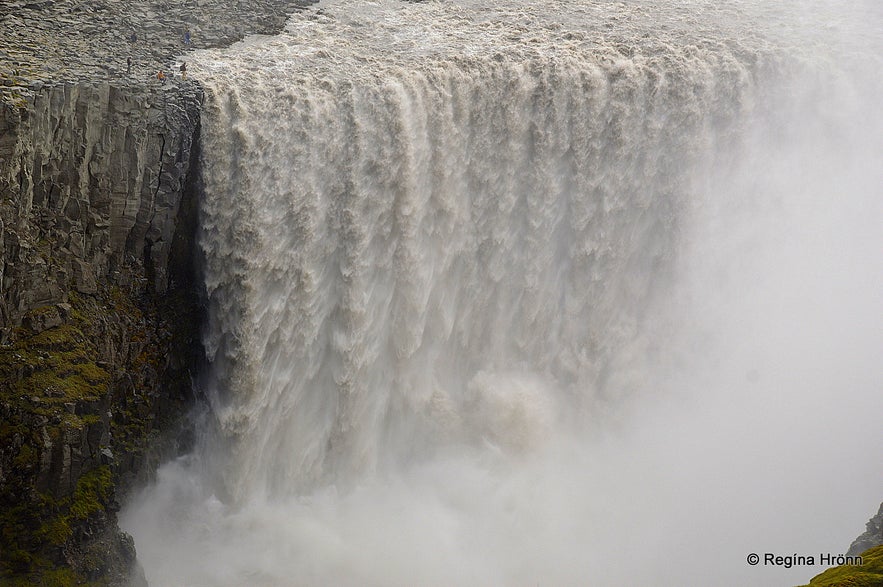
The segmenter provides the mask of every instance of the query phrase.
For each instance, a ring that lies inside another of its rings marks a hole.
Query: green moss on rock
[[[189,392],[188,353],[199,347],[194,295],[175,291],[160,300],[115,287],[101,288],[93,295],[69,292],[68,304],[38,308],[29,313],[28,325],[16,329],[10,343],[0,346],[0,457],[6,480],[0,487],[0,585],[86,584],[86,579],[102,581],[103,574],[126,565],[126,555],[114,554],[116,563],[108,563],[108,553],[118,546],[116,537],[96,545],[105,530],[113,531],[115,518],[110,504],[119,496],[118,484],[131,479],[156,433],[156,426],[180,415]]]
[[[101,466],[81,476],[77,483],[70,509],[71,514],[75,519],[84,520],[93,514],[104,510],[113,492],[111,469],[107,466]]]
[[[107,393],[111,378],[109,373],[94,361],[100,355],[94,341],[84,331],[91,330],[91,323],[83,320],[72,320],[66,323],[46,330],[32,336],[19,338],[14,344],[0,348],[0,377],[13,383],[0,398],[7,404],[29,409],[28,403],[63,404],[73,401],[97,399]],[[77,316],[86,318],[82,312]]]
[[[80,576],[70,569],[63,568],[44,571],[41,575],[42,582],[47,587],[69,587],[75,585],[81,585],[85,583]]]
[[[883,587],[883,545],[869,549],[861,554],[862,565],[845,565],[831,568],[813,578],[806,587]]]

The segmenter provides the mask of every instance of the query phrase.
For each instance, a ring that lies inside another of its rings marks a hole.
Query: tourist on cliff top
[[[165,83],[166,76],[162,70],[159,70],[156,75],[157,79],[163,84]]]
[[[186,62],[183,62],[180,67],[180,70],[182,79],[186,79]]]

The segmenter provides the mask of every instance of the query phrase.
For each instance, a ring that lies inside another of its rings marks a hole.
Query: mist
[[[352,6],[329,1],[322,16],[292,18],[285,36],[249,39],[229,50],[199,52],[188,67],[208,79],[203,240],[211,316],[205,339],[213,369],[201,384],[210,401],[200,421],[197,450],[159,468],[155,482],[131,498],[121,516],[151,585],[801,585],[823,570],[820,553],[843,554],[883,497],[879,452],[883,444],[883,245],[883,121],[879,54],[881,13],[869,3],[739,3],[744,21],[729,21],[729,8],[697,10],[698,32],[643,32],[677,12],[664,1],[592,15],[564,2],[501,8],[489,3]],[[616,18],[623,29],[608,37],[560,44],[560,29],[582,31]],[[748,565],[750,553],[815,556],[813,566]],[[634,56],[602,59],[622,39],[634,39]]]

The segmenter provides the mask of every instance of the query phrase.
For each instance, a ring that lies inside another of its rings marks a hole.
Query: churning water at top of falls
[[[161,467],[156,482],[130,501],[122,517],[153,585],[485,585],[776,584],[806,580],[818,569],[750,568],[747,553],[842,552],[880,495],[880,473],[864,470],[862,450],[883,445],[872,415],[880,413],[883,373],[873,349],[883,348],[880,246],[883,125],[878,107],[881,12],[873,3],[799,2],[511,2],[326,2],[291,18],[285,32],[187,56],[190,69],[204,81],[202,243],[209,318],[204,340],[211,368],[200,384],[209,400],[194,453]],[[835,495],[831,478],[851,486]]]

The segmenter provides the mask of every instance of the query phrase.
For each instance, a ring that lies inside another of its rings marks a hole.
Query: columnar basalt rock
[[[69,287],[83,294],[95,294],[98,281],[130,288],[139,272],[149,273],[145,287],[162,294],[168,287],[168,264],[184,182],[189,166],[191,145],[198,122],[201,93],[198,84],[190,82],[159,90],[135,92],[106,84],[57,86],[36,92],[27,108],[4,107],[0,113],[0,124],[7,130],[0,151],[5,162],[0,169],[0,210],[3,220],[3,283],[0,289],[0,314],[3,318],[0,340],[9,342],[12,330],[27,312],[49,304],[65,302]]]
[[[278,32],[290,14],[312,0],[262,0],[234,6],[223,0],[175,3],[154,0],[50,1],[8,1],[0,4],[0,582],[7,584],[71,584],[84,580],[107,584],[138,582],[134,545],[116,526],[117,503],[136,477],[147,475],[178,439],[172,433],[191,399],[192,373],[202,354],[199,339],[200,307],[193,262],[198,205],[198,133],[202,94],[196,70],[183,76],[181,55],[192,49],[229,45],[249,34]],[[156,79],[158,70],[166,71],[166,81]]]
[[[137,569],[131,540],[117,531],[115,513],[120,495],[155,448],[156,435],[182,414],[190,393],[190,371],[199,356],[197,295],[193,281],[192,242],[196,226],[195,150],[202,94],[197,82],[181,82],[163,87],[123,88],[108,84],[63,84],[37,90],[24,106],[1,106],[0,175],[0,409],[0,507],[3,511],[0,543],[0,577],[9,581],[89,580],[124,584]]]

